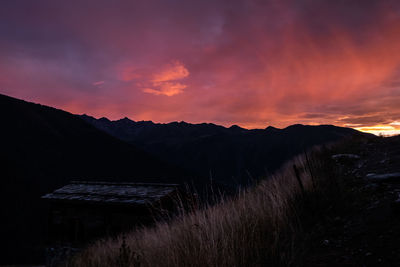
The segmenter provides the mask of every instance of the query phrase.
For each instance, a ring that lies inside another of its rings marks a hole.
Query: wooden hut
[[[129,230],[139,225],[147,225],[154,221],[154,216],[159,216],[161,211],[168,211],[173,210],[180,190],[177,184],[124,183],[92,182],[80,182],[73,182],[41,197],[49,203],[49,240],[51,243],[66,244],[76,247],[86,243],[98,237],[104,236],[108,236]]]

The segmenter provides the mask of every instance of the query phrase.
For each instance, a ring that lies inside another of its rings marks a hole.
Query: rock
[[[353,154],[336,154],[332,156],[332,159],[338,160],[341,159],[360,159],[360,156]]]
[[[398,173],[392,173],[380,174],[370,173],[366,175],[366,178],[370,180],[372,180],[376,182],[389,182],[393,183],[396,182],[400,182],[400,172],[396,172]]]

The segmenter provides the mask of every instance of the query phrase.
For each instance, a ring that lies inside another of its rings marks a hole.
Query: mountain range
[[[270,126],[264,129],[258,129],[248,130],[235,125],[228,128],[210,123],[192,124],[184,122],[174,122],[163,124],[146,121],[140,121],[136,122],[127,118],[114,121],[104,118],[96,119],[87,115],[81,115],[83,119],[99,129],[121,140],[138,147],[147,152],[171,164],[184,167],[199,176],[202,181],[213,180],[228,186],[246,185],[275,171],[287,160],[313,146],[336,141],[347,136],[360,133],[353,129],[338,127],[330,125],[309,126],[303,125],[293,125],[283,129],[278,129]]]

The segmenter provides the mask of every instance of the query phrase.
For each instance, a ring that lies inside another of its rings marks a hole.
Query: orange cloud
[[[173,61],[173,62],[167,65],[161,70],[153,74],[149,82],[151,87],[152,88],[143,88],[142,91],[146,93],[157,95],[173,96],[182,93],[187,86],[187,85],[183,84],[179,81],[189,76],[189,72],[181,62],[177,61]]]
[[[170,63],[165,65],[160,68],[154,67],[139,67],[133,66],[128,63],[121,64],[117,69],[118,80],[131,84],[131,87],[139,88],[142,92],[155,95],[174,96],[183,93],[187,85],[183,81],[184,79],[189,77],[190,74],[188,70],[182,62],[175,60]]]
[[[185,78],[189,76],[189,72],[181,62],[177,61],[173,61],[173,62],[167,65],[159,72],[154,74],[153,77],[152,82],[156,83],[169,82],[167,81],[179,80]]]
[[[147,88],[143,88],[143,92],[152,94],[156,95],[160,95],[171,96],[179,94],[183,92],[183,91],[187,86],[183,84],[175,82],[159,82],[152,84],[158,89]]]

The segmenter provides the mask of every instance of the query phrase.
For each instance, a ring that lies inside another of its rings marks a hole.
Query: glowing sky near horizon
[[[400,1],[390,0],[207,0],[200,1],[176,0],[110,1],[106,0],[80,1],[53,1],[7,0],[0,3],[0,93],[60,108],[75,113],[115,119],[126,117],[136,120],[204,122],[210,122],[227,126],[234,124],[249,128],[264,128],[269,125],[281,127],[296,123],[311,124],[334,124],[376,133],[400,133]]]

